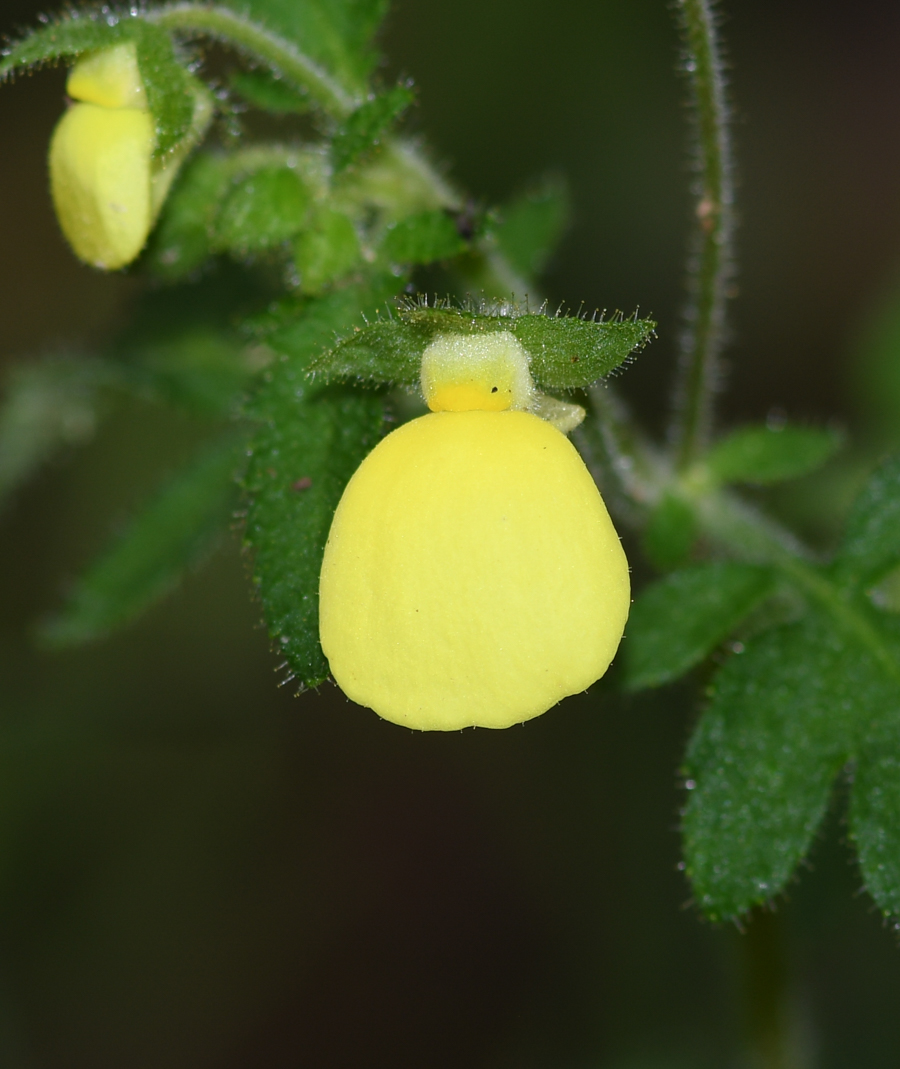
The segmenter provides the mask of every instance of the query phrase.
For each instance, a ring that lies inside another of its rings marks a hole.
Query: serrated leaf
[[[848,518],[845,536],[836,558],[834,568],[837,576],[844,584],[862,584],[880,578],[889,567],[900,560],[900,453],[886,460],[873,474],[855,501]]]
[[[807,852],[826,811],[834,779],[854,751],[857,725],[897,707],[900,694],[895,676],[886,672],[872,648],[861,640],[837,633],[826,619],[812,613],[798,623],[771,630],[748,643],[745,653],[733,656],[715,679],[712,698],[689,746],[685,771],[690,792],[683,828],[687,871],[700,906],[713,920],[737,917],[781,892]]]
[[[467,245],[459,233],[452,217],[442,210],[418,213],[401,220],[388,230],[384,240],[384,253],[391,262],[403,264],[425,264],[454,257],[465,251]]]
[[[85,52],[114,45],[124,38],[121,24],[110,25],[105,19],[75,13],[33,31],[9,48],[0,62],[0,79],[6,78],[15,71],[27,69],[57,60],[75,57]]]
[[[356,162],[378,144],[380,140],[415,99],[413,93],[407,86],[399,85],[368,100],[351,113],[336,133],[332,142],[332,160],[335,175]]]
[[[326,209],[316,214],[311,224],[302,231],[295,241],[294,250],[295,264],[300,276],[301,287],[305,293],[317,294],[329,284],[345,275],[359,262],[361,254],[360,244],[354,224],[348,217],[337,211]]]
[[[290,38],[305,52],[353,90],[362,90],[376,58],[370,43],[388,8],[388,0],[287,0],[246,0],[242,4],[233,0],[227,5],[242,14],[246,14]]]
[[[533,279],[540,275],[568,224],[570,215],[570,200],[567,187],[562,180],[551,179],[528,191],[501,209],[499,222],[492,229],[501,250],[514,269],[526,278]]]
[[[853,781],[850,814],[850,831],[856,847],[859,864],[867,889],[883,913],[894,918],[900,917],[900,698],[887,715],[879,718],[876,731],[868,738],[860,754]]]
[[[91,359],[55,358],[16,366],[9,370],[0,412],[0,504],[42,464],[61,447],[82,443],[92,435],[100,414],[100,392],[102,388],[120,383],[120,372],[114,365]]]
[[[798,477],[814,471],[833,455],[841,443],[840,436],[830,430],[789,425],[775,429],[762,425],[739,429],[718,443],[711,451],[707,461],[710,472],[722,482],[745,482],[759,484],[768,484]]]
[[[271,72],[264,70],[234,72],[229,79],[231,89],[254,107],[275,114],[303,114],[311,108],[310,96],[288,84]]]
[[[693,511],[683,499],[667,492],[653,510],[643,535],[642,548],[649,560],[659,569],[665,571],[675,568],[685,563],[696,538],[696,519]]]
[[[294,169],[284,166],[269,166],[256,171],[238,183],[224,201],[215,225],[215,245],[242,254],[270,249],[296,235],[303,227],[311,206],[310,193]]]
[[[573,317],[527,314],[515,318],[513,329],[516,336],[530,354],[532,375],[539,386],[545,389],[575,389],[587,387],[622,364],[637,350],[643,347],[652,336],[656,323],[635,318],[594,321]]]
[[[188,466],[166,483],[145,509],[135,517],[127,530],[82,576],[63,611],[42,628],[42,637],[50,646],[65,647],[95,639],[125,625],[170,591],[188,568],[194,567],[208,554],[229,523],[236,503],[235,471],[239,464],[245,437],[231,434],[204,449]]]
[[[232,164],[228,157],[219,154],[203,153],[197,155],[184,168],[166,202],[161,219],[154,231],[145,258],[147,263],[157,275],[172,281],[180,279],[197,270],[210,255],[213,238],[214,223],[223,201],[231,188]]]
[[[677,571],[644,589],[635,600],[630,613],[622,648],[626,689],[636,690],[659,685],[677,679],[707,656],[773,590],[773,576],[768,570],[734,562],[715,562],[697,565]]]
[[[655,323],[636,320],[599,322],[531,314],[500,313],[495,315],[447,307],[430,308],[415,306],[401,308],[394,319],[371,324],[357,331],[315,362],[314,370],[325,378],[342,380],[356,377],[369,381],[412,384],[418,382],[422,353],[435,336],[442,333],[477,333],[487,331],[511,331],[521,341],[531,357],[530,370],[537,386],[546,389],[578,388],[590,384],[623,362],[634,349],[644,343],[652,334]]]
[[[364,311],[373,312],[384,296],[356,286],[307,303],[303,317],[293,325],[290,348],[273,367],[270,379],[252,402],[249,412],[262,426],[252,444],[246,484],[249,499],[246,538],[254,550],[254,580],[260,592],[270,636],[276,641],[292,673],[304,686],[316,686],[327,678],[328,668],[318,638],[318,586],[322,555],[334,512],[347,481],[379,437],[383,419],[382,400],[377,394],[352,391],[341,387],[325,388],[311,384],[307,375],[310,359],[340,331],[347,331]]]

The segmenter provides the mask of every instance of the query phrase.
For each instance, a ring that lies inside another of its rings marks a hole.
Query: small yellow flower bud
[[[181,146],[161,161],[154,159],[156,137],[153,117],[149,111],[134,44],[129,42],[85,56],[72,69],[67,84],[68,94],[76,101],[59,122],[52,137],[49,156],[51,191],[60,226],[79,259],[108,271],[127,265],[140,254],[183,158],[208,125],[211,107],[205,94],[196,94],[193,131]]]
[[[535,717],[566,696],[584,690],[605,672],[621,640],[631,598],[627,561],[597,488],[576,450],[554,426],[522,408],[531,394],[526,355],[512,334],[490,334],[437,339],[423,361],[422,381],[430,406],[444,409],[405,424],[386,437],[369,455],[349,482],[335,515],[324,556],[320,584],[320,637],[336,682],[350,698],[396,723],[423,730],[454,730],[469,726],[501,728]],[[505,396],[504,411],[494,410],[498,394]]]

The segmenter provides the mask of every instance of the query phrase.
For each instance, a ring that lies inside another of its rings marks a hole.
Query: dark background
[[[376,1069],[715,1069],[741,1065],[743,936],[700,921],[678,868],[678,761],[697,706],[690,686],[623,701],[606,682],[519,729],[414,735],[346,702],[333,687],[297,699],[280,689],[235,537],[206,569],[124,634],[83,651],[50,655],[34,651],[28,629],[159,477],[160,463],[174,469],[199,434],[190,424],[136,404],[112,419],[89,447],[50,467],[0,520],[0,1063],[13,1069],[196,1069]],[[387,76],[410,73],[421,88],[414,128],[427,133],[436,158],[475,196],[496,203],[548,170],[568,176],[576,219],[545,280],[552,299],[657,316],[660,337],[621,381],[658,433],[663,427],[682,290],[682,260],[690,211],[682,84],[670,14],[663,0],[399,0],[383,36]],[[900,257],[900,7],[880,0],[730,0],[722,17],[731,60],[740,182],[740,284],[723,421],[763,418],[774,405],[801,419],[836,418],[865,436],[868,422],[854,363],[872,311],[894,288]],[[900,1063],[900,950],[859,888],[837,801],[828,827],[784,907],[797,1034],[808,1067],[886,1069]],[[45,146],[62,107],[63,73],[49,70],[0,89],[0,356],[4,360],[66,347],[88,352],[120,324],[140,283],[80,267],[59,238],[46,189]],[[4,0],[1,28],[11,31],[37,14],[29,0]]]

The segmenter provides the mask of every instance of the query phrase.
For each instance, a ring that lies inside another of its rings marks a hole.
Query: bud
[[[454,730],[469,726],[503,728],[541,714],[564,697],[584,690],[605,673],[622,636],[630,602],[628,563],[597,488],[576,450],[553,424],[534,414],[527,354],[513,335],[502,333],[438,336],[422,357],[422,384],[432,412],[393,431],[372,451],[351,479],[336,511],[324,555],[320,583],[320,638],[335,680],[349,697],[395,723],[423,730]]]
[[[66,91],[75,102],[56,126],[51,142],[49,159],[52,197],[61,228],[79,259],[108,271],[127,265],[139,255],[185,155],[207,127],[211,109],[206,94],[196,92],[193,128],[188,138],[163,160],[153,159],[156,140],[154,118],[149,110],[133,41],[84,56],[71,70]]]

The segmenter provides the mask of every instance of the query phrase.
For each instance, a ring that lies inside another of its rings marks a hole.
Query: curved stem
[[[686,58],[685,66],[690,76],[697,131],[696,231],[689,263],[689,296],[676,393],[676,409],[673,431],[679,469],[685,469],[702,453],[710,434],[713,396],[719,381],[719,358],[723,343],[726,299],[731,270],[731,244],[733,232],[733,188],[731,148],[722,64],[710,0],[678,0]]]
[[[335,118],[342,118],[349,114],[360,101],[291,42],[228,8],[185,1],[148,12],[144,17],[163,28],[207,35],[226,42],[263,60],[299,89],[307,91],[313,99]]]

